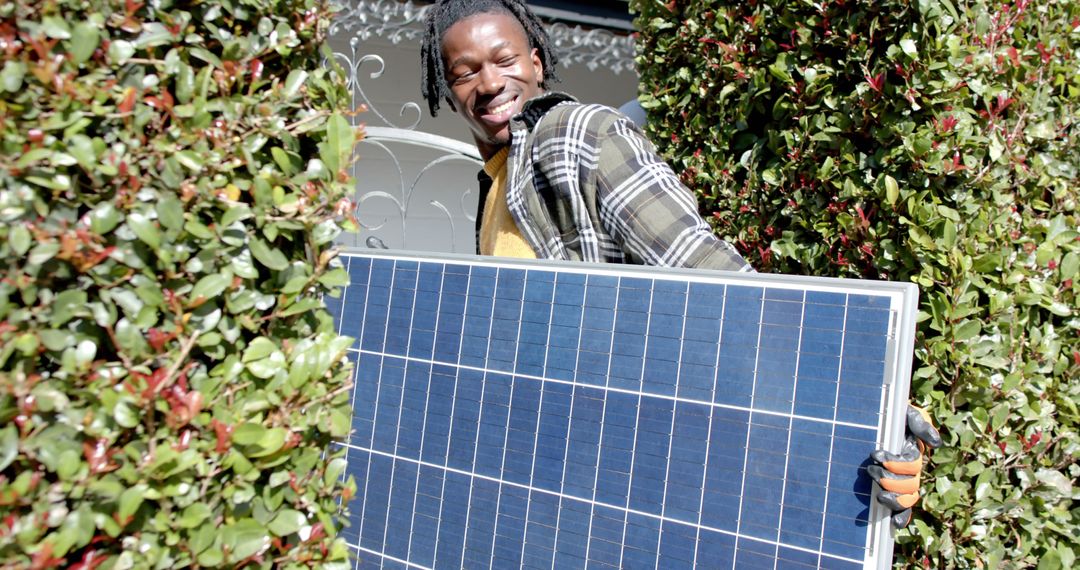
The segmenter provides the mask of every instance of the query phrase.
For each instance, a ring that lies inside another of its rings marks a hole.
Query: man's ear
[[[536,47],[531,50],[531,60],[534,70],[534,74],[538,86],[543,86],[544,82],[544,73],[543,64],[539,55],[539,51]]]

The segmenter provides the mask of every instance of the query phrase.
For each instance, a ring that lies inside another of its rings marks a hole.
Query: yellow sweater
[[[494,256],[535,259],[536,255],[521,234],[508,208],[506,192],[507,178],[507,161],[509,148],[505,147],[484,163],[484,170],[492,179],[492,186],[486,198],[479,236],[481,254]]]

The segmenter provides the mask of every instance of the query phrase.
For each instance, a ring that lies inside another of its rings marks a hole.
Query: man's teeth
[[[493,108],[489,108],[489,113],[493,115],[498,115],[502,114],[511,109],[511,108],[515,100],[511,100],[503,104]]]

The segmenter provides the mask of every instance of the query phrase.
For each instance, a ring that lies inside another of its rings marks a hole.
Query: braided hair
[[[445,32],[457,22],[477,14],[504,14],[516,18],[526,33],[530,48],[536,48],[544,71],[544,79],[541,88],[549,81],[558,81],[555,70],[558,59],[551,45],[550,39],[537,16],[531,11],[523,0],[440,0],[429,9],[425,21],[425,30],[421,46],[421,91],[428,104],[432,116],[436,116],[441,99],[450,101],[451,93],[446,80],[446,71],[442,55],[441,43]]]

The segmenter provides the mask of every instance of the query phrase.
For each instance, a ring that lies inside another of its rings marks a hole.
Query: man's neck
[[[484,162],[488,161],[504,148],[509,147],[509,144],[494,144],[483,141],[476,140],[475,142],[480,155]]]

